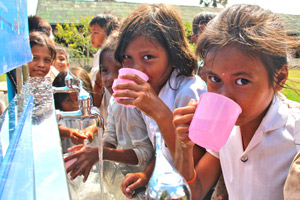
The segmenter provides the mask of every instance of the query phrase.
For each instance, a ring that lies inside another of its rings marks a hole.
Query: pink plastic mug
[[[219,151],[226,143],[236,121],[241,112],[241,107],[237,103],[230,99],[222,95],[216,93],[206,92],[201,95],[200,99],[193,118],[189,128],[189,136],[192,141],[202,147],[213,150]]]
[[[119,76],[126,74],[135,74],[139,76],[141,78],[146,81],[148,81],[149,77],[144,73],[138,70],[131,68],[121,68],[119,71]],[[127,79],[123,79],[118,77],[118,78],[114,80],[112,87],[112,88],[116,85],[120,83],[127,82],[135,83],[136,82]],[[115,98],[118,99],[131,99],[128,97],[117,97],[119,98]],[[134,107],[136,106],[130,105],[125,105],[121,104],[124,106],[129,107]],[[113,89],[113,92],[115,92],[117,91]]]

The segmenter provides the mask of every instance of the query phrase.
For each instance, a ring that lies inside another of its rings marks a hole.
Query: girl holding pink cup
[[[229,199],[241,199],[245,200],[260,199],[284,200],[283,188],[291,163],[299,148],[295,141],[296,137],[300,131],[300,120],[299,104],[288,99],[278,92],[284,87],[288,74],[287,49],[299,41],[299,38],[289,37],[284,28],[284,24],[277,15],[256,5],[241,4],[231,6],[225,9],[215,18],[208,25],[197,42],[197,54],[203,59],[207,82],[208,91],[218,94],[212,98],[205,99],[202,96],[199,102],[191,101],[187,107],[179,108],[173,112],[174,120],[177,136],[175,163],[178,170],[187,180],[192,180],[189,185],[191,189],[193,199],[202,199],[214,184],[222,172]],[[194,160],[193,151],[195,146],[195,142],[208,148],[207,152],[198,162]],[[224,138],[223,143],[217,143],[228,127],[226,124],[238,115],[237,119],[228,139]],[[241,107],[242,112],[228,104],[223,107],[226,98],[230,99]],[[212,119],[215,123],[202,123],[202,118]],[[218,95],[225,96],[224,100],[218,102]],[[291,191],[297,191],[300,181],[294,187]],[[194,124],[194,120],[201,123],[199,127]],[[219,139],[210,138],[210,134]],[[299,179],[299,173],[293,175]],[[297,199],[299,196],[289,199]],[[207,105],[206,109],[202,105]],[[218,116],[218,112],[223,114]],[[226,144],[222,144],[227,140]]]

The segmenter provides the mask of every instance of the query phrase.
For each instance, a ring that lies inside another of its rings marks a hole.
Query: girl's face
[[[61,51],[57,51],[56,54],[56,58],[54,63],[54,67],[60,72],[65,71],[68,69],[69,65],[66,55]]]
[[[65,111],[75,111],[79,109],[79,107],[78,96],[76,92],[72,92],[74,93],[70,93],[61,103],[61,106],[64,112]]]
[[[32,77],[43,77],[47,75],[50,69],[52,62],[51,53],[47,46],[34,45],[31,49],[33,57],[33,59],[32,61],[28,63],[29,71],[29,75]]]
[[[172,71],[172,66],[169,62],[168,55],[165,49],[159,44],[155,40],[151,40],[147,37],[143,36],[138,36],[130,41],[124,52],[123,57],[123,67],[132,68],[139,70],[147,74],[149,78],[148,82],[157,94],[158,94],[161,89],[166,82],[169,78]]]
[[[91,25],[89,29],[90,31],[90,36],[91,44],[93,48],[100,48],[102,44],[106,37],[106,34],[103,28],[102,28],[97,24],[93,24],[95,25]]]
[[[113,93],[112,88],[113,81],[118,77],[118,71],[121,67],[121,66],[114,58],[114,52],[109,50],[107,50],[102,53],[100,61],[100,73],[103,85],[110,93],[111,94]]]
[[[220,94],[230,98],[240,105],[242,109],[242,111],[235,125],[243,126],[244,125],[250,125],[256,130],[265,114],[269,105],[273,98],[275,92],[269,82],[268,73],[262,62],[258,59],[251,58],[237,48],[232,46],[224,48],[216,53],[214,51],[210,51],[204,61],[204,65],[206,69],[208,91]]]

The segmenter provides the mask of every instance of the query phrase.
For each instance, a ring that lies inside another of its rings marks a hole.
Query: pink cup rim
[[[223,95],[217,93],[211,92],[206,92],[201,94],[202,95],[212,95],[218,97],[224,97],[225,98],[232,103],[237,105],[238,107],[239,112],[241,113],[242,110],[238,103],[237,103],[231,99]]]
[[[123,68],[119,69],[119,75],[122,75],[128,73],[130,74],[131,73],[135,74],[142,78],[143,80],[148,81],[149,79],[150,78],[146,75],[148,74],[146,74],[141,71],[131,68]]]

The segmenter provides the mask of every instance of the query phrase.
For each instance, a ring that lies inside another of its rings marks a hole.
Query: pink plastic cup
[[[144,73],[138,70],[130,68],[121,68],[119,71],[119,76],[126,74],[135,74],[139,76],[141,78],[146,81],[148,81],[149,77]],[[127,79],[123,79],[118,77],[118,78],[114,80],[112,87],[113,88],[114,88],[114,86],[120,83],[129,82],[134,83],[136,82]],[[119,98],[114,98],[117,99],[131,99],[128,97],[117,97]],[[124,106],[129,107],[134,107],[136,106],[130,105],[125,105],[121,104]],[[113,89],[113,92],[115,92],[118,91]]]
[[[148,81],[149,77],[144,73],[138,70],[131,68],[122,68],[120,69],[119,70],[119,76],[126,74],[135,74],[139,76],[141,78],[146,81]],[[126,79],[122,79],[123,80],[125,80],[131,82],[135,83],[134,82]],[[119,77],[118,79],[120,79]]]
[[[206,92],[201,95],[200,99],[193,118],[189,128],[189,136],[192,141],[198,145],[208,149],[219,151],[226,143],[231,132],[241,112],[241,107],[237,103],[230,99],[222,95],[216,93]]]

